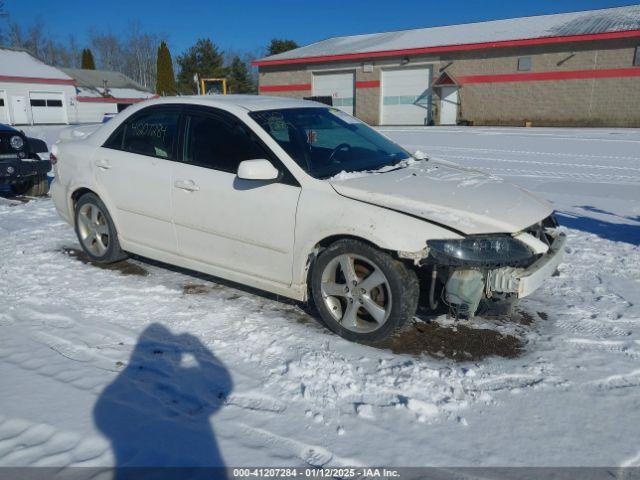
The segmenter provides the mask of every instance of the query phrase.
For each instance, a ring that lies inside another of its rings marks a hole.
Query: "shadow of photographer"
[[[151,324],[140,336],[127,366],[102,393],[96,403],[93,413],[96,426],[110,441],[115,460],[114,479],[143,478],[165,477],[172,470],[181,478],[199,478],[197,471],[211,479],[211,472],[201,467],[223,467],[224,463],[216,441],[210,417],[221,408],[232,389],[232,381],[226,368],[195,336],[188,334],[175,335],[161,324]],[[223,469],[216,469],[215,478],[225,478]],[[186,476],[185,469],[192,473]]]

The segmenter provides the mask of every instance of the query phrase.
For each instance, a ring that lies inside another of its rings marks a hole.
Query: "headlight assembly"
[[[24,141],[22,137],[15,135],[17,136],[12,136],[10,139],[10,143],[11,147],[15,150],[21,150],[24,146]]]
[[[457,240],[431,240],[427,241],[431,256],[440,263],[444,265],[493,266],[519,266],[530,262],[534,254],[525,244],[507,235],[479,235]]]

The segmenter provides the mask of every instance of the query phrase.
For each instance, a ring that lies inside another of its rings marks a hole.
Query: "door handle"
[[[97,167],[103,170],[107,170],[111,168],[111,165],[106,159],[96,160],[95,164]]]
[[[190,180],[176,180],[174,183],[174,187],[182,190],[190,192],[194,192],[199,190],[199,187],[194,181]]]

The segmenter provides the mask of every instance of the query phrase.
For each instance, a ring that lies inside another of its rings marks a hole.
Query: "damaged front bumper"
[[[525,268],[509,267],[504,267],[488,271],[487,276],[486,285],[487,291],[492,292],[515,294],[519,299],[528,296],[540,287],[545,280],[553,275],[559,265],[562,261],[564,256],[564,248],[566,241],[566,236],[560,232],[553,232],[552,236],[554,239],[546,253],[530,266]]]

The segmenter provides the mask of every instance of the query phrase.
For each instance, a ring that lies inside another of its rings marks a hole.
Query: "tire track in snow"
[[[582,158],[591,158],[596,159],[640,161],[640,156],[621,156],[617,155],[583,154],[563,152],[551,152],[524,150],[496,149],[486,148],[459,147],[430,144],[423,146],[424,149],[433,150],[456,151],[482,152],[491,153],[508,154],[527,155],[557,157]],[[583,164],[569,164],[550,162],[543,162],[531,160],[497,159],[494,157],[483,158],[476,155],[470,155],[463,158],[490,160],[500,160],[517,162],[522,163],[531,163],[536,164],[540,163],[552,165],[577,166],[582,167],[592,167],[640,171],[638,168],[619,166],[615,165]]]
[[[35,423],[24,419],[0,417],[0,466],[28,466],[37,467],[67,465],[78,465],[103,459],[108,460],[111,455],[110,443],[99,437],[84,437],[74,432],[61,430],[44,423]]]
[[[593,164],[589,164],[569,163],[533,160],[521,160],[505,158],[489,157],[484,157],[476,155],[466,155],[446,154],[447,159],[451,158],[477,161],[481,161],[503,163],[510,163],[528,165],[536,165],[560,167],[566,167],[590,169],[612,171],[610,170],[619,171],[636,172],[640,174],[640,168]],[[636,162],[640,162],[640,157],[635,158],[630,158]],[[543,156],[546,154],[542,153],[537,156]],[[637,177],[628,177],[632,179]]]

